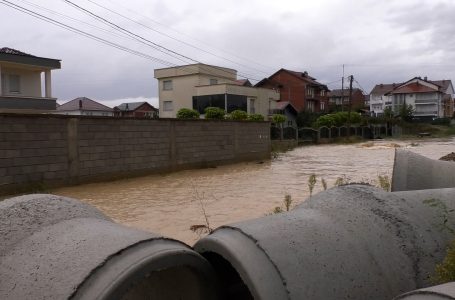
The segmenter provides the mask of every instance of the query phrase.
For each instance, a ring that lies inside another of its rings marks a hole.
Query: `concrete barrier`
[[[455,162],[434,160],[409,151],[397,149],[395,151],[395,156],[392,179],[392,191],[418,190],[444,188],[448,188],[455,187]]]
[[[428,277],[433,271],[436,264],[443,260],[446,248],[453,237],[442,225],[452,224],[454,220],[448,215],[446,224],[436,203],[454,210],[455,189],[444,189],[388,193],[369,186],[351,185],[334,188],[311,197],[290,212],[270,216],[221,227],[195,244],[194,248],[210,261],[224,285],[221,290],[230,299],[310,299],[314,300],[339,299],[391,299],[405,292],[429,286]]]
[[[436,286],[429,288],[422,289],[403,294],[393,299],[394,300],[442,300],[455,299],[455,282],[445,284]]]
[[[96,209],[73,199],[49,195],[29,195],[0,201],[0,299],[178,299],[218,299],[216,278],[212,268],[205,259],[183,243],[116,224]]]

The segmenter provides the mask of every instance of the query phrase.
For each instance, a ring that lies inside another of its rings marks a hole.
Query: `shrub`
[[[204,109],[205,114],[205,118],[208,119],[224,119],[225,113],[226,112],[222,109],[217,107],[208,107]]]
[[[433,125],[437,125],[450,126],[450,122],[451,122],[450,118],[438,118],[434,120],[430,123]]]
[[[248,118],[248,113],[242,110],[235,110],[230,113],[229,118],[233,120],[247,120]]]
[[[275,124],[279,125],[285,122],[286,120],[286,116],[285,116],[281,114],[276,114],[272,116],[272,120]]]
[[[194,110],[195,109],[181,108],[177,113],[176,117],[179,119],[198,119],[200,115],[198,111]]]
[[[260,114],[252,114],[248,116],[248,120],[253,121],[264,121],[264,116]]]
[[[350,123],[353,124],[361,123],[362,119],[360,114],[356,112],[351,112],[349,116],[349,112],[346,112],[342,111],[344,112],[339,112],[331,114],[324,115],[318,118],[315,123],[314,126],[316,127],[320,127],[325,126],[331,128],[329,127],[335,126],[339,127],[344,125],[347,124],[349,119],[350,119]]]

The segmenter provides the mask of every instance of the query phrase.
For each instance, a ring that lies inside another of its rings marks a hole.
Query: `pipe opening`
[[[177,266],[145,274],[139,278],[133,279],[128,288],[119,299],[124,300],[147,299],[158,299],[162,300],[179,299],[190,299],[188,300],[208,299],[206,290],[211,288],[205,287],[206,282],[197,271],[187,266]]]
[[[249,290],[247,286],[243,281],[238,273],[230,263],[220,255],[213,252],[206,252],[202,254],[211,264],[215,271],[218,278],[220,282],[221,293],[225,299],[250,300],[254,299]]]

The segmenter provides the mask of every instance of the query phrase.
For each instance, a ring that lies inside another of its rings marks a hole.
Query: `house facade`
[[[371,116],[379,117],[383,115],[385,108],[390,107],[391,109],[392,101],[392,95],[388,93],[390,93],[393,89],[402,83],[382,84],[376,84],[370,93],[370,104],[369,102]]]
[[[280,96],[280,101],[289,102],[297,112],[305,111],[314,112],[328,112],[328,98],[327,94],[329,90],[326,85],[317,82],[315,78],[309,76],[307,72],[298,72],[285,69],[280,69],[271,76],[260,81],[254,86],[273,89],[279,92]]]
[[[60,105],[57,108],[57,114],[71,115],[92,116],[113,116],[115,111],[111,108],[93,100],[85,97],[79,97]]]
[[[56,107],[56,99],[52,94],[52,86],[51,71],[57,69],[61,68],[60,60],[39,57],[13,49],[4,47],[6,48],[0,48],[0,72],[1,76],[0,89],[0,112],[10,112],[14,111],[25,112],[55,111]]]
[[[364,109],[366,104],[365,101],[365,96],[361,89],[357,88],[352,88],[351,102],[349,97],[350,93],[350,89],[337,89],[333,90],[328,93],[329,103],[329,107],[330,111],[348,111],[350,106],[352,111],[356,111]]]
[[[275,109],[276,103],[279,99],[279,93],[269,89],[252,87],[248,80],[238,80],[236,70],[203,64],[202,63],[155,70],[155,78],[158,79],[159,92],[160,114],[160,118],[175,118],[178,111],[182,108],[197,109],[202,115],[205,108],[210,106],[222,108],[228,113],[238,109],[243,110],[251,114],[256,113],[267,117],[270,110]]]
[[[129,103],[123,103],[120,105],[113,108],[115,118],[116,117],[131,118],[158,118],[159,114],[159,110],[147,102],[131,102]]]
[[[392,110],[394,113],[398,113],[402,105],[411,105],[414,109],[414,117],[422,119],[432,119],[446,117],[452,117],[453,113],[453,96],[454,92],[452,84],[450,80],[429,81],[426,77],[423,79],[419,77],[416,77],[394,88],[388,95],[390,95],[392,100]],[[451,103],[452,109],[447,110],[446,106],[446,102]]]

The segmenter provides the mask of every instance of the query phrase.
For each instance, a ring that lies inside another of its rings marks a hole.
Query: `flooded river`
[[[281,205],[286,194],[290,194],[295,205],[309,196],[308,177],[316,173],[318,181],[314,189],[314,194],[323,189],[320,178],[324,178],[330,188],[340,176],[353,181],[376,182],[378,175],[391,175],[395,148],[400,147],[436,159],[455,150],[455,139],[439,140],[426,140],[418,141],[378,141],[349,145],[319,145],[300,147],[279,156],[271,161],[242,163],[214,168],[184,171],[163,175],[157,175],[56,189],[52,193],[76,198],[95,206],[119,223],[157,233],[181,240],[191,245],[200,237],[189,229],[191,225],[205,224],[202,206],[205,211],[212,228],[229,223],[262,216],[272,211],[274,207]]]

